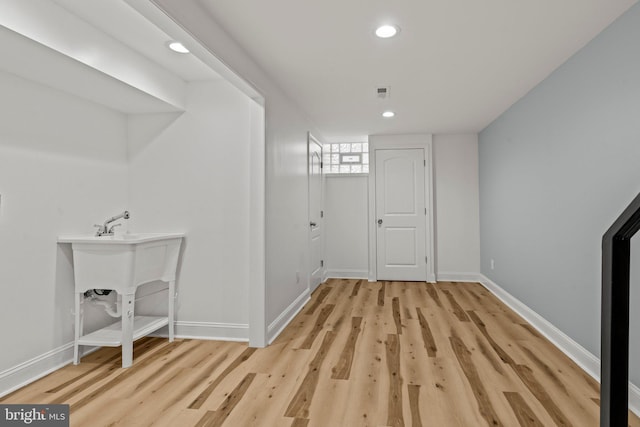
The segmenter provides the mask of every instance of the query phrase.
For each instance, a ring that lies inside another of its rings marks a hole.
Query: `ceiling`
[[[167,49],[166,43],[171,40],[169,36],[123,1],[103,0],[52,0],[87,23],[156,63],[186,81],[192,81],[218,79],[219,75],[193,55],[181,55]]]
[[[102,0],[41,0],[37,1],[1,0],[0,5],[0,46],[3,56],[0,60],[0,70],[67,93],[127,114],[183,111],[186,91],[185,82],[219,79],[220,75],[194,55],[183,55],[169,50],[166,43],[173,38],[124,1]]]
[[[307,113],[329,142],[362,140],[368,134],[479,132],[634,4],[637,0],[547,0],[525,1],[501,0],[326,0],[315,2],[292,0],[195,0],[201,2],[218,22]],[[393,23],[402,29],[394,39],[377,39],[373,33],[375,27],[383,23]],[[376,94],[377,86],[390,86],[391,97],[380,100]],[[380,114],[387,109],[397,112],[393,119],[383,119]]]

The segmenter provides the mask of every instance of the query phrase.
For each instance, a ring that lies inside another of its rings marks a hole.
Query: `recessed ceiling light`
[[[382,116],[386,118],[391,118],[395,116],[395,113],[392,111],[386,111],[382,113]]]
[[[189,53],[189,50],[181,43],[177,41],[171,41],[167,43],[168,48],[175,52],[184,54]]]
[[[399,32],[399,28],[397,26],[391,25],[383,25],[378,27],[375,31],[376,36],[380,38],[390,38],[395,36]]]

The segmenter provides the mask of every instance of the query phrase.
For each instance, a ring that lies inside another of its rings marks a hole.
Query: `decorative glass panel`
[[[324,150],[323,161],[325,165],[325,173],[330,174],[338,173],[343,174],[356,173],[354,174],[368,173],[369,157],[369,147],[368,143],[333,143],[331,144],[326,144]]]

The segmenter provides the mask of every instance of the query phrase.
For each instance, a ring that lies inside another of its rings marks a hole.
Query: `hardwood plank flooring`
[[[262,349],[249,348],[244,343],[185,340],[168,343],[166,339],[148,337],[135,342],[133,367],[121,369],[120,348],[104,348],[83,358],[80,366],[69,365],[1,399],[0,403],[70,404],[72,426],[151,426],[184,427],[198,426],[259,427],[409,426],[466,427],[489,426],[598,426],[599,388],[596,382],[522,319],[478,283],[369,282],[355,279],[332,279],[318,288],[309,302],[272,345]],[[640,420],[630,413],[630,426],[640,427]]]

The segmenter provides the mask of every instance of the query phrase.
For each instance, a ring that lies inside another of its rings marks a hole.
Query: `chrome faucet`
[[[115,224],[110,227],[109,228],[109,224],[120,219],[129,219],[130,217],[129,211],[125,211],[118,215],[112,217],[106,220],[102,226],[97,224],[93,226],[98,227],[96,234],[96,236],[109,236],[114,235],[114,228],[123,224]]]

